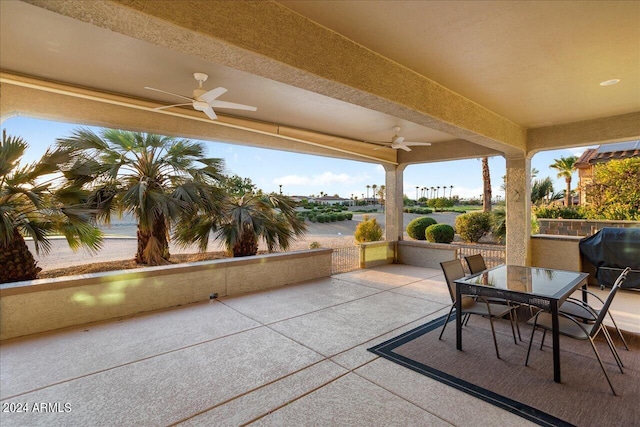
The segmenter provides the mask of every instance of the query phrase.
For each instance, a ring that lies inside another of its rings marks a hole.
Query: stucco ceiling
[[[279,1],[282,5],[439,84],[523,127],[547,126],[640,111],[640,2],[485,1]],[[258,106],[257,112],[229,110],[232,115],[301,128],[362,141],[387,140],[393,135],[392,126],[400,126],[406,139],[436,143],[456,139],[445,132],[386,113],[281,82],[242,71],[111,30],[18,1],[1,1],[0,6],[0,70],[168,104],[176,102],[176,98],[145,90],[148,85],[188,96],[197,85],[192,72],[204,72],[210,75],[205,88],[224,86],[229,91],[219,99]],[[602,87],[599,82],[614,78],[621,79],[618,85]]]
[[[535,127],[579,121],[637,111],[640,106],[640,2],[634,1],[343,1],[312,1],[282,0],[282,4],[378,53],[411,69],[511,120],[526,127]],[[621,82],[615,86],[603,87],[598,83],[616,78]]]

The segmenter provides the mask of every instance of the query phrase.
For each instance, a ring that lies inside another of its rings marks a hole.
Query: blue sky
[[[318,195],[322,192],[347,198],[354,196],[360,198],[367,193],[366,185],[384,185],[384,170],[382,166],[370,163],[343,160],[228,144],[203,141],[211,156],[225,159],[227,173],[250,178],[258,187],[267,192],[278,192],[280,184],[284,195]],[[451,193],[462,198],[479,198],[482,190],[481,161],[474,159],[459,161],[411,165],[404,171],[404,193],[411,198],[415,198],[416,192],[415,187],[447,187],[447,197]],[[8,134],[23,137],[30,146],[24,161],[33,161],[40,157],[46,148],[54,144],[56,138],[67,136],[79,125],[21,117],[13,117],[3,122],[2,129],[6,128]],[[537,154],[532,160],[532,167],[539,170],[538,178],[550,177],[554,182],[554,189],[557,193],[565,188],[565,181],[556,178],[557,172],[548,166],[561,156],[580,155],[585,148],[557,150]],[[500,196],[504,201],[504,193],[500,188],[505,171],[505,158],[495,157],[489,159],[493,197]],[[575,174],[572,186],[577,186],[577,174]]]

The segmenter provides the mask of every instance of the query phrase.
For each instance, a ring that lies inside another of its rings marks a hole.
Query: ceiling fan
[[[186,96],[150,87],[145,87],[145,89],[151,90],[179,97],[191,101],[187,103],[174,104],[155,108],[155,110],[160,110],[179,106],[192,105],[195,110],[203,112],[212,120],[218,118],[213,108],[235,109],[251,111],[257,111],[256,107],[235,103],[217,100],[218,97],[227,92],[226,88],[220,87],[207,91],[203,89],[203,83],[208,79],[208,75],[203,73],[194,73],[194,78],[199,82],[199,87],[193,90],[193,95],[191,98]]]
[[[410,146],[430,146],[432,143],[422,142],[417,142],[405,141],[405,138],[398,135],[400,131],[400,127],[397,126],[393,128],[394,132],[394,135],[391,142],[373,142],[379,144],[384,144],[384,146],[378,147],[373,150],[383,149],[387,148],[394,149],[401,149],[405,151],[412,151]]]

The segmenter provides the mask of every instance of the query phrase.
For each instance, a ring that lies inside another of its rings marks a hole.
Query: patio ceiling
[[[175,98],[143,89],[146,85],[189,96],[196,84],[192,72],[209,73],[205,88],[223,86],[230,90],[219,99],[258,106],[257,112],[231,111],[235,117],[251,120],[240,124],[260,128],[263,141],[259,145],[296,151],[326,153],[369,161],[407,163],[510,153],[525,153],[527,128],[550,128],[576,122],[606,119],[640,111],[640,2],[373,2],[365,1],[197,2],[136,1],[78,2],[29,0],[1,2],[0,68],[4,74],[3,92],[12,75],[27,76],[47,87],[50,82],[85,88],[106,99],[116,96],[145,108],[177,102]],[[433,147],[415,148],[411,153],[377,150],[365,141],[389,141],[396,125],[408,140],[433,142]],[[250,138],[245,134],[224,134],[218,126],[201,127],[189,133],[207,139],[243,143]],[[50,117],[53,113],[42,114],[35,98],[28,113]],[[191,109],[173,109],[184,116],[203,118]],[[621,79],[618,85],[603,87],[598,83],[614,78]],[[220,124],[234,122],[221,110]],[[275,140],[284,135],[288,140],[281,144]],[[154,112],[160,122],[167,117]]]

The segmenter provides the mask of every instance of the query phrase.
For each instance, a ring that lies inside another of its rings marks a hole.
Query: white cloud
[[[310,181],[310,177],[295,175],[288,175],[273,179],[273,183],[278,185],[297,186],[302,186],[309,185]]]

